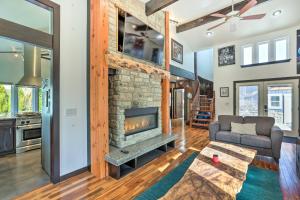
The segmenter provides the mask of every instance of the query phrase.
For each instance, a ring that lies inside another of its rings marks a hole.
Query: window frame
[[[289,49],[290,45],[290,41],[288,36],[282,36],[284,37],[280,37],[273,40],[273,60],[276,61],[280,61],[285,60],[290,58],[290,53],[289,51],[290,47]],[[286,58],[284,59],[277,60],[276,55],[276,50],[277,50],[276,46],[276,42],[281,41],[284,40],[286,41]]]
[[[10,85],[11,89],[10,100],[11,105],[10,112],[6,114],[12,114],[10,115],[14,116],[19,112],[18,103],[18,98],[19,100],[18,93],[18,88],[23,87],[24,89],[24,87],[26,88],[26,86],[14,85],[16,84],[4,82],[0,82],[0,85]],[[32,112],[39,112],[39,88],[33,87],[27,87],[32,89]]]
[[[254,58],[255,55],[253,54],[255,53],[254,50],[254,45],[252,44],[247,44],[242,46],[241,47],[241,60],[244,66],[245,65],[249,65],[254,64],[255,59]],[[250,46],[252,49],[252,63],[250,64],[245,64],[244,55],[244,50],[245,48],[249,48]]]
[[[282,96],[277,94],[269,94],[268,97],[268,109],[274,109],[278,110],[282,109],[282,105],[283,101],[282,103],[283,99]],[[272,101],[272,97],[279,97],[279,101]],[[279,102],[279,106],[274,106],[273,107],[272,102]]]
[[[291,60],[290,57],[290,38],[287,34],[287,36],[283,36],[268,40],[265,40],[257,42],[249,43],[240,46],[240,63],[241,67],[249,67],[263,65],[275,64],[277,63],[288,62]],[[286,59],[280,60],[276,60],[276,41],[286,40],[286,55],[287,55]],[[259,47],[261,44],[265,44],[268,43],[268,61],[266,62],[259,62]],[[244,49],[248,47],[252,47],[252,64],[245,64],[244,55]]]
[[[267,63],[271,61],[272,60],[271,57],[272,57],[271,54],[271,47],[270,49],[271,45],[271,43],[268,39],[267,41],[263,41],[259,42],[255,45],[256,47],[256,60],[255,58],[256,63],[260,64],[263,63]],[[263,44],[268,44],[268,58],[266,62],[260,62],[259,59],[260,55],[259,57],[260,52],[259,47],[261,45],[265,45]]]
[[[39,107],[38,109],[39,103],[39,94],[38,92],[39,88],[33,87],[22,86],[18,85],[19,86],[15,86],[16,94],[17,95],[16,100],[16,113],[19,113],[19,103],[18,88],[30,88],[32,91],[32,103],[31,101],[32,107],[32,111],[24,111],[27,112],[39,112]]]
[[[0,85],[9,85],[10,87],[10,91],[11,89],[10,94],[10,101],[9,99],[10,103],[11,108],[10,106],[10,112],[6,113],[7,114],[13,114],[14,108],[14,103],[13,98],[14,94],[14,90],[13,86],[14,86],[12,83],[0,82]]]

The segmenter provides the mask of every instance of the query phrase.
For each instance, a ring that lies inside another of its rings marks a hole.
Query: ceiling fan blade
[[[215,13],[210,16],[221,18],[227,18],[227,16],[223,14],[219,13]]]
[[[207,30],[210,31],[226,23],[226,22],[227,21],[223,22],[212,27]]]
[[[258,15],[253,15],[242,17],[241,20],[255,20],[264,18],[266,15],[267,14],[256,14]]]
[[[253,7],[257,4],[257,0],[252,0],[246,4],[239,12],[239,16],[243,14]]]

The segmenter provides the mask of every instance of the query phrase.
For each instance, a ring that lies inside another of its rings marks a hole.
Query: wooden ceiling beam
[[[146,3],[145,8],[147,17],[148,16],[149,16],[162,9],[178,1],[179,0],[150,0],[150,1]]]
[[[232,7],[230,6],[227,7],[222,9],[218,11],[216,11],[207,15],[196,19],[185,23],[177,26],[176,28],[176,32],[178,33],[182,32],[198,27],[212,22],[221,19],[216,17],[211,16],[212,14],[217,13],[218,13],[226,15],[232,11]],[[250,0],[246,0],[235,4],[234,6],[235,10],[239,10],[246,5],[249,1]],[[257,5],[264,3],[271,0],[257,0]]]

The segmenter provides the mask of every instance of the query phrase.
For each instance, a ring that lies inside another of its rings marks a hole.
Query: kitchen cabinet
[[[15,119],[7,119],[3,120],[0,120],[0,155],[5,155],[11,153],[15,153],[15,138],[16,132],[15,123]]]

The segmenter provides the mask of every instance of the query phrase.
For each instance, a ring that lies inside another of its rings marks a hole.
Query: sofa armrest
[[[217,120],[217,122],[214,122],[209,125],[209,136],[211,141],[215,141],[216,139],[216,135],[217,133],[220,129],[220,124]]]
[[[281,146],[283,138],[283,132],[279,127],[275,126],[274,126],[271,131],[271,135],[272,149],[273,157],[277,159],[281,158],[280,157],[280,154]]]

